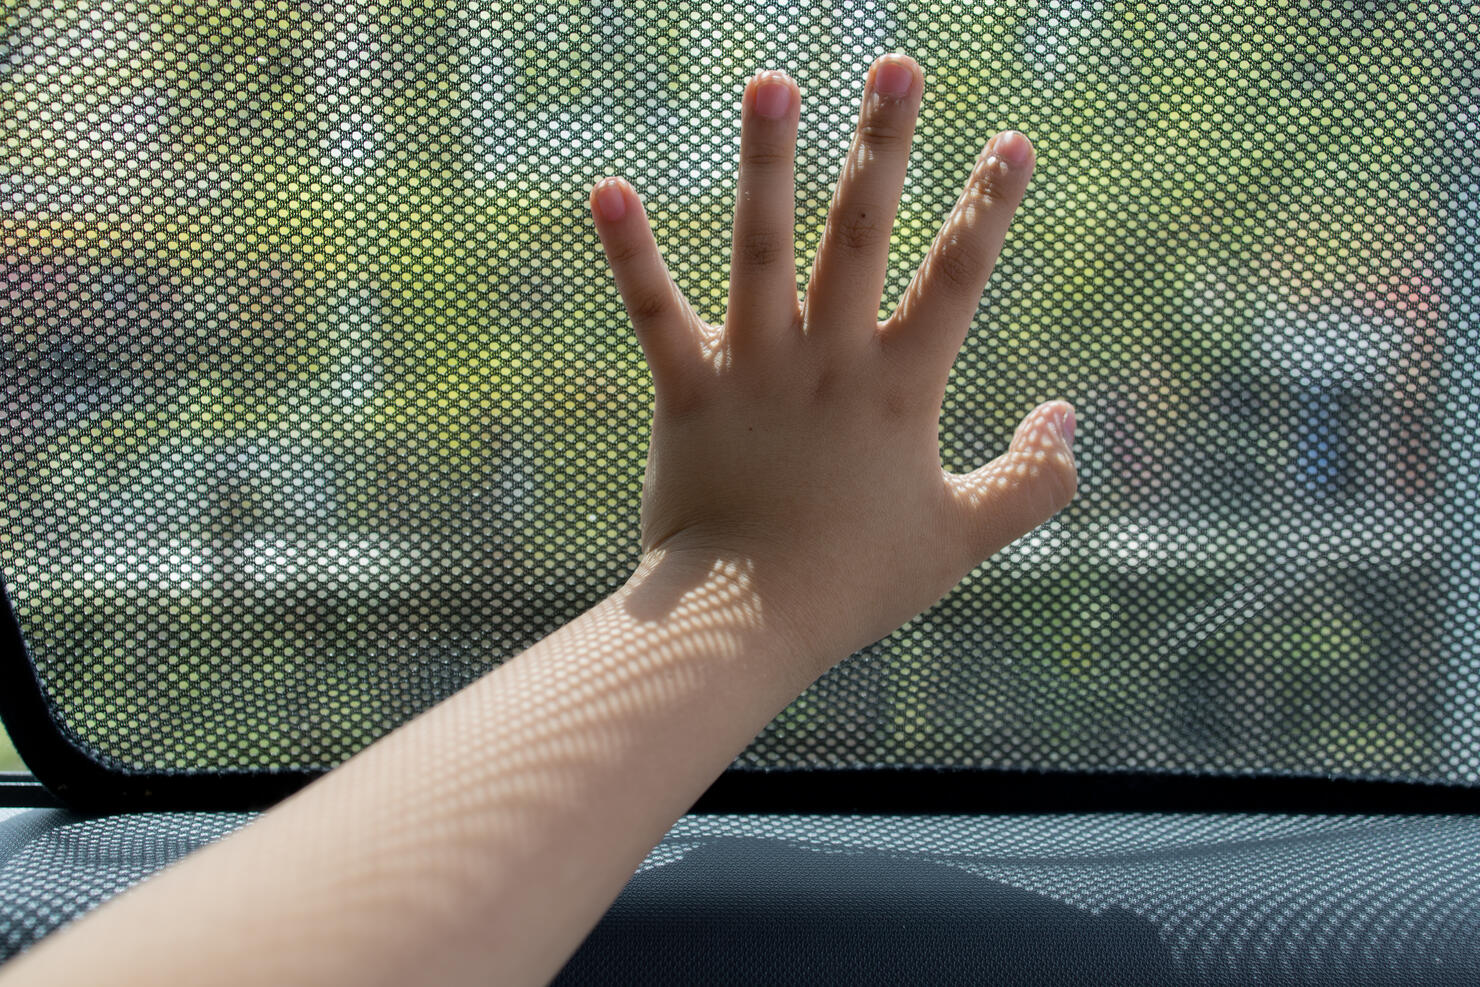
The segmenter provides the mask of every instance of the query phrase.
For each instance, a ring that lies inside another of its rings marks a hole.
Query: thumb
[[[946,474],[956,503],[961,510],[967,544],[974,552],[978,563],[1052,517],[1072,500],[1077,490],[1077,473],[1072,450],[1075,420],[1072,406],[1062,400],[1040,404],[1019,424],[1007,452],[969,474]]]

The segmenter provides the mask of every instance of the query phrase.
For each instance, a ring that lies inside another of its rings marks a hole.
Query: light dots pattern
[[[906,953],[922,929],[945,929],[967,947],[1000,943],[1002,927],[976,928],[960,894],[999,896],[1014,889],[1036,897],[1010,901],[1059,906],[1043,936],[1084,946],[1064,929],[1091,937],[1106,916],[1122,911],[1137,920],[1121,927],[1158,938],[1157,951],[1180,980],[1215,982],[1281,981],[1364,982],[1377,970],[1394,981],[1422,982],[1440,971],[1471,971],[1480,960],[1475,917],[1480,908],[1480,830],[1473,817],[1228,814],[1083,813],[1070,815],[886,816],[690,814],[679,819],[638,868],[633,882],[563,972],[561,983],[609,979],[613,962],[639,963],[645,976],[658,977],[712,947],[693,926],[723,930],[731,952],[749,937],[764,940],[746,960],[776,971],[776,916],[733,906],[780,885],[794,909],[789,926],[811,930],[804,959],[783,954],[788,972],[825,960],[844,966],[860,961],[858,940],[817,934],[817,908],[832,916],[849,907],[879,927],[880,947]],[[50,810],[0,810],[0,822],[13,845],[0,886],[0,962],[162,868],[254,820],[255,813],[138,813],[92,818]],[[897,895],[842,897],[838,881],[861,870],[889,869]],[[695,902],[692,873],[699,873],[712,893]],[[691,922],[675,924],[667,908],[681,908]],[[651,936],[632,935],[652,922]]]
[[[925,96],[894,236],[884,315],[904,289],[990,134],[1011,126],[1035,141],[1038,168],[950,382],[940,431],[945,468],[963,473],[999,453],[1025,410],[1056,396],[1078,408],[1079,497],[1067,511],[975,572],[938,606],[832,671],[773,722],[740,758],[743,766],[925,764],[1480,780],[1480,577],[1474,570],[1479,346],[1476,17],[1454,5],[1253,11],[1240,4],[828,5],[460,4],[257,5],[227,14],[176,4],[95,0],[9,12],[0,165],[0,455],[0,561],[55,716],[94,756],[118,769],[200,771],[330,767],[593,605],[632,571],[652,387],[585,208],[592,180],[617,173],[639,188],[673,275],[705,319],[723,318],[742,87],[756,70],[784,67],[802,89],[796,228],[799,279],[807,271],[852,129],[863,68],[885,50],[909,52],[925,69]]]

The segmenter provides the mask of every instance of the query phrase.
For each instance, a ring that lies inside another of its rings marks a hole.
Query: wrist
[[[646,551],[633,573],[615,596],[631,616],[645,623],[666,623],[673,632],[731,638],[748,653],[772,664],[793,690],[792,699],[849,652],[822,635],[823,621],[809,619],[805,596],[788,584],[775,569],[768,570],[744,553],[686,546],[666,546]]]

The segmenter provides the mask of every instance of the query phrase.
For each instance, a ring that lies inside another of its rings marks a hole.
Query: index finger
[[[1023,197],[1035,163],[1034,149],[1024,134],[1011,130],[1000,133],[985,147],[966,186],[896,308],[880,329],[886,343],[950,368],[977,311],[985,287],[1001,251],[1009,225]]]

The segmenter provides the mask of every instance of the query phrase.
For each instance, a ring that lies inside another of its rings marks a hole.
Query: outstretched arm
[[[1062,401],[1042,404],[1021,423],[1006,454],[968,475],[941,469],[936,433],[947,378],[1032,170],[1032,146],[1012,131],[991,140],[904,298],[888,320],[877,322],[889,241],[923,86],[918,65],[890,55],[872,66],[857,129],[802,305],[795,294],[793,171],[800,94],[786,76],[763,72],[745,91],[729,309],[723,327],[701,322],[670,280],[635,192],[622,181],[600,182],[591,195],[598,232],[654,377],[656,402],[642,508],[642,564],[614,595],[493,672],[385,737],[229,837],[168,868],[12,961],[0,979],[6,987],[32,983],[541,983],[556,975],[651,849],[769,720],[829,667],[931,606],[986,557],[1048,518],[1073,498],[1072,411]]]

